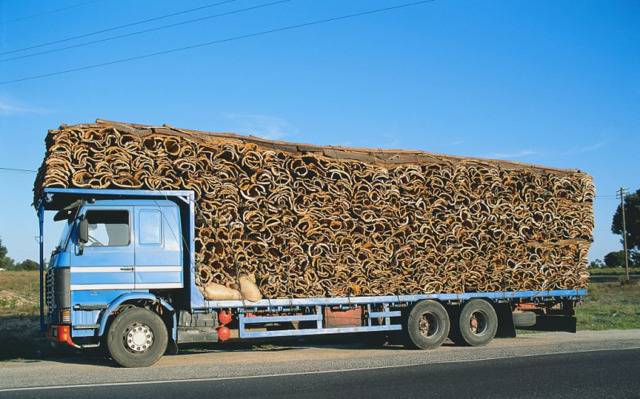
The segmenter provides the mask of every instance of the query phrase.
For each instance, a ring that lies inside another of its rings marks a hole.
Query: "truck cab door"
[[[129,290],[134,289],[134,237],[132,233],[134,207],[120,206],[116,207],[106,206],[87,207],[83,212],[83,216],[87,219],[89,227],[88,243],[79,244],[76,239],[74,244],[74,250],[70,257],[71,275],[71,290],[114,290],[118,289]]]
[[[183,287],[182,250],[181,240],[180,217],[178,207],[174,205],[135,206],[136,223],[135,268],[134,284],[136,289],[170,289]]]

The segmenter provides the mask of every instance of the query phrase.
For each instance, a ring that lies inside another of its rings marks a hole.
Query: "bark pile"
[[[425,152],[326,147],[269,141],[250,136],[190,131],[166,126],[154,127],[98,120],[95,124],[65,126],[49,131],[46,140],[47,154],[35,180],[34,192],[36,199],[44,187],[158,189],[190,189],[196,193],[196,236],[197,284],[202,288],[211,282],[236,287],[240,275],[253,275],[265,298],[561,289],[587,286],[587,254],[592,237],[594,188],[590,176],[579,171],[554,169],[517,163],[438,155]]]

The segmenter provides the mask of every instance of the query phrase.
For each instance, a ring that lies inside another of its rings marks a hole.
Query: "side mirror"
[[[88,220],[83,216],[79,224],[78,237],[78,242],[81,244],[86,244],[89,240],[89,227]]]

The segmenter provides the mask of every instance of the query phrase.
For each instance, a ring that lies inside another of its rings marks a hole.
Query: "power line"
[[[4,59],[0,59],[0,63],[52,53],[75,48],[83,47],[95,44],[123,38],[179,26],[202,21],[228,15],[236,14],[257,9],[291,1],[293,0],[278,0],[267,3],[260,4],[255,6],[245,8],[221,13],[197,18],[193,19],[146,29],[138,31],[117,35],[105,38],[54,49],[47,50],[34,53]],[[235,0],[226,0],[229,1],[237,1]]]
[[[261,36],[284,31],[299,29],[305,27],[316,25],[368,15],[385,12],[432,2],[436,0],[422,0],[388,7],[375,9],[307,22],[241,35],[175,48],[135,56],[123,58],[101,63],[87,65],[54,72],[28,76],[11,80],[4,81],[0,81],[0,85],[4,85],[38,79],[81,71],[148,58],[156,56],[163,55],[205,47],[233,41]]]
[[[226,0],[208,4],[198,7],[179,11],[154,17],[144,19],[129,23],[119,25],[95,31],[46,42],[41,43],[8,51],[0,52],[0,55],[4,55],[33,49],[83,38],[92,36],[112,31],[126,28],[155,21],[193,12],[220,5],[237,1],[238,0]]]
[[[16,168],[12,168],[0,167],[0,170],[3,171],[17,172],[32,173],[37,173],[37,171],[36,170],[28,169]]]
[[[87,1],[55,9],[29,15],[25,16],[2,21],[0,21],[0,24],[11,23],[33,18],[48,15],[65,11],[71,9],[98,2],[103,0],[93,0],[91,1]]]

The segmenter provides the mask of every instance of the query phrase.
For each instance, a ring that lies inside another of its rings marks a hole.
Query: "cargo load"
[[[64,125],[46,136],[46,155],[34,185],[35,204],[45,187],[71,188],[171,190],[193,190],[196,198],[196,285],[204,292],[207,286],[239,287],[242,276],[251,276],[260,291],[251,293],[268,299],[410,294],[572,289],[585,288],[588,282],[587,255],[592,238],[594,185],[590,176],[580,171],[537,166],[513,162],[443,155],[424,152],[298,144],[223,133],[209,133],[164,126],[148,126],[99,120],[92,124]]]

